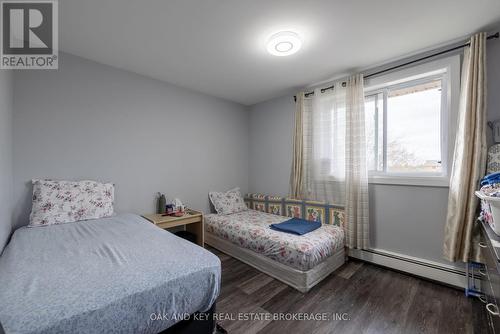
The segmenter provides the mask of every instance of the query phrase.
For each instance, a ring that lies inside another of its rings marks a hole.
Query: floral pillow
[[[41,180],[32,180],[33,188],[32,209],[29,226],[42,226],[108,217],[114,215],[114,185],[110,183],[101,183],[93,181],[63,181]]]
[[[240,192],[239,188],[235,188],[226,192],[210,192],[209,195],[211,201],[217,213],[225,215],[239,212],[248,210],[248,209]]]

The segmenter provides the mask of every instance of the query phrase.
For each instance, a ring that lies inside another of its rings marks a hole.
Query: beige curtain
[[[294,155],[291,179],[292,196],[324,201],[339,205],[345,205],[346,215],[346,245],[351,248],[365,249],[369,247],[368,200],[368,177],[366,159],[365,121],[363,75],[358,75],[348,78],[345,88],[341,81],[333,83],[334,89],[324,92],[316,88],[313,97],[305,98],[303,93],[297,94],[297,103],[295,121],[294,144]]]
[[[365,120],[364,101],[364,91],[363,76],[359,74],[348,79],[347,84],[346,98],[345,171],[346,201],[345,210],[347,223],[346,225],[347,247],[352,248],[365,249],[369,247],[369,230],[368,176],[366,158]]]
[[[296,101],[295,122],[293,136],[293,152],[292,165],[290,179],[290,197],[293,198],[301,199],[303,195],[303,128],[304,100],[305,96],[304,92],[301,92],[296,95]]]
[[[461,93],[453,165],[450,181],[447,219],[445,227],[445,236],[443,249],[445,258],[450,261],[460,261],[467,262],[474,253],[472,240],[475,229],[475,218],[478,201],[474,193],[485,170],[487,146],[486,141],[486,33],[480,33],[471,37],[470,46],[465,49],[462,71]]]
[[[345,113],[346,107],[345,95],[346,89],[342,86],[342,82],[333,82],[334,88],[322,93],[320,88],[315,89],[313,97],[304,99],[303,116],[303,196],[308,199],[322,201],[341,206],[345,206]]]

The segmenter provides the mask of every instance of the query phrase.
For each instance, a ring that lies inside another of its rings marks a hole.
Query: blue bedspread
[[[307,233],[311,232],[321,227],[321,223],[319,222],[310,221],[298,218],[293,218],[284,222],[276,224],[270,224],[270,228],[274,230],[299,235],[303,235]]]
[[[181,314],[208,310],[219,294],[221,267],[219,259],[206,250],[157,227],[136,215],[126,214],[114,217],[45,227],[23,228],[17,229],[0,259],[0,321],[6,333],[158,333],[178,321]]]

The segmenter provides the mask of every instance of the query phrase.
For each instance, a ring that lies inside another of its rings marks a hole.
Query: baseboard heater
[[[408,256],[388,251],[376,249],[361,250],[355,249],[348,250],[349,257],[358,259],[392,269],[412,274],[417,276],[435,281],[461,289],[465,289],[466,283],[466,275],[464,269],[457,268],[438,263]]]

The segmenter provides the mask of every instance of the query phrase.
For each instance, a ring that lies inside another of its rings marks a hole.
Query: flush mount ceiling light
[[[275,56],[286,56],[291,55],[297,52],[301,48],[302,42],[297,33],[289,31],[283,31],[275,34],[271,36],[267,44],[267,51],[271,54]]]

